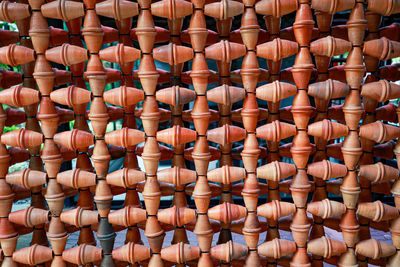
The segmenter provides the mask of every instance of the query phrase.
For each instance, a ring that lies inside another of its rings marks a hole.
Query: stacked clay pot
[[[23,0],[15,2],[4,0],[0,3],[0,22],[15,23],[17,31],[0,30],[0,194],[0,266],[103,266],[284,266],[299,267],[332,265],[344,267],[365,266],[400,266],[400,184],[399,179],[400,139],[398,99],[400,95],[400,47],[400,0],[212,0],[164,0],[158,1],[96,0]],[[29,198],[29,205],[22,209],[15,202]],[[30,234],[28,243],[18,238]]]

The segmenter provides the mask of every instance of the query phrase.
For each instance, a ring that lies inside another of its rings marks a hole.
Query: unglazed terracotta
[[[128,266],[271,266],[275,265],[296,267],[323,266],[324,262],[335,266],[400,265],[400,184],[399,180],[400,136],[397,100],[400,96],[400,69],[397,60],[400,56],[400,27],[394,19],[400,11],[400,0],[250,0],[238,1],[172,0],[131,2],[126,0],[84,1],[59,0],[53,1],[33,0],[12,2],[5,0],[0,3],[0,21],[16,24],[17,30],[0,30],[0,62],[4,65],[0,72],[0,207],[0,237],[2,266],[27,265],[61,267],[73,265],[111,267]],[[391,234],[392,244],[371,238],[371,228]],[[33,233],[30,245],[16,249],[19,236]],[[31,197],[30,207],[19,209],[14,202]],[[125,194],[122,207],[114,209],[114,196]],[[327,228],[341,232],[344,239],[327,237]],[[77,195],[77,204],[72,207],[64,207],[67,198]],[[290,231],[294,241],[282,239],[279,230]],[[68,233],[78,232],[78,243],[73,245]],[[115,235],[122,230],[127,231],[122,244]],[[186,232],[191,230],[197,237],[196,247]],[[244,242],[237,243],[232,234],[244,235]],[[14,164],[23,162],[26,168],[15,170]],[[54,20],[65,24],[63,29],[55,27]],[[72,160],[72,169],[66,169],[64,163]],[[394,195],[394,205],[385,200]],[[115,160],[122,164],[115,170]],[[265,240],[259,239],[265,231]]]

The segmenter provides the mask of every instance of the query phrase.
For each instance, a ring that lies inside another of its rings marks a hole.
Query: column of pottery
[[[1,244],[4,255],[4,265],[16,266],[20,259],[15,259],[13,255],[16,248],[19,235],[9,218],[12,207],[12,203],[15,195],[11,189],[10,184],[20,184],[22,174],[17,172],[15,175],[17,177],[16,182],[9,180],[7,182],[7,177],[14,177],[13,173],[7,174],[11,159],[8,153],[5,145],[13,145],[23,149],[34,146],[41,145],[42,135],[32,131],[24,131],[24,136],[28,136],[32,135],[36,136],[35,143],[25,144],[24,140],[19,141],[17,137],[18,133],[13,131],[6,135],[1,136],[3,165],[1,178],[3,191],[2,196],[4,207],[1,216]],[[18,86],[9,89],[3,90],[1,94],[6,96],[1,99],[1,104],[8,104],[15,107],[22,107],[26,105],[32,105],[38,102],[39,98],[38,91],[26,87]],[[23,46],[23,41],[18,45],[13,43],[1,48],[1,63],[13,66],[24,64],[34,61],[34,50]],[[8,2],[3,4],[2,11],[6,12],[15,7],[19,13],[18,15],[10,14],[9,16],[1,19],[10,22],[25,20],[30,16],[29,7],[27,4],[10,4]],[[27,92],[26,97],[21,97],[23,101],[20,98],[14,99],[9,98],[19,92]],[[27,30],[22,28],[22,32],[19,32],[19,39],[25,39],[28,35]],[[37,187],[45,183],[42,178],[42,183],[38,184]],[[28,55],[21,59],[23,54]],[[30,186],[26,186],[27,189],[30,190]],[[2,130],[4,127],[4,123],[2,123]],[[33,100],[31,95],[35,96]],[[20,21],[17,25],[21,25]]]
[[[351,50],[351,43],[345,40],[330,36],[331,30],[332,17],[336,12],[340,12],[350,8],[354,5],[353,1],[344,2],[333,7],[313,0],[312,6],[316,11],[316,15],[320,38],[311,43],[310,50],[314,54],[318,75],[316,83],[309,85],[308,90],[308,94],[314,97],[317,113],[313,123],[308,128],[308,133],[314,137],[314,142],[316,146],[316,153],[313,159],[314,163],[308,166],[307,172],[314,177],[315,187],[315,191],[313,197],[313,202],[309,204],[307,210],[314,216],[314,225],[311,231],[310,242],[307,250],[313,254],[313,260],[321,267],[324,261],[329,261],[332,256],[339,255],[346,251],[346,244],[337,240],[328,239],[333,248],[328,248],[324,247],[325,233],[323,225],[326,224],[325,220],[331,220],[335,216],[342,215],[346,209],[342,203],[332,201],[327,198],[326,185],[327,180],[345,176],[347,172],[347,168],[343,165],[327,161],[327,146],[331,141],[342,137],[348,134],[348,126],[329,120],[328,109],[331,100],[344,97],[349,93],[349,88],[346,84],[329,78],[329,68],[332,57],[341,55]],[[330,129],[332,134],[326,134],[326,129]]]
[[[208,33],[204,11],[205,0],[192,1],[193,7],[193,13],[188,30],[189,35],[194,54],[190,75],[194,89],[196,93],[195,100],[191,114],[196,132],[197,136],[191,155],[194,161],[197,179],[195,185],[192,196],[193,196],[197,211],[197,217],[194,230],[193,231],[197,236],[200,252],[199,267],[209,266],[213,264],[210,254],[212,239],[214,231],[207,214],[209,207],[212,192],[207,179],[207,173],[212,156],[207,139],[207,130],[210,122],[211,114],[208,104],[207,93],[207,88],[209,81],[210,72],[205,57],[205,51],[204,51],[209,33]]]
[[[243,86],[246,93],[241,112],[243,126],[246,131],[246,136],[241,154],[242,159],[246,175],[241,193],[247,210],[247,215],[244,221],[242,230],[249,253],[245,263],[250,266],[255,266],[260,265],[260,260],[257,251],[257,247],[261,230],[261,226],[257,214],[258,197],[260,193],[260,188],[258,184],[256,171],[258,159],[261,151],[256,136],[256,129],[260,114],[258,107],[256,93],[256,89],[261,71],[259,69],[258,60],[256,50],[260,30],[255,9],[255,1],[243,1],[245,7],[240,28],[240,32],[243,42],[246,47],[246,54],[243,59],[242,68],[240,71]]]
[[[170,87],[157,91],[156,95],[156,99],[161,102],[170,106],[171,114],[171,121],[170,128],[157,132],[157,139],[158,141],[172,146],[173,152],[171,169],[163,170],[158,173],[158,180],[167,183],[174,184],[175,190],[171,208],[159,211],[158,216],[159,221],[174,226],[174,232],[172,243],[178,245],[167,247],[161,251],[162,258],[166,260],[171,260],[179,265],[184,263],[181,261],[191,260],[191,258],[183,259],[177,262],[175,259],[176,255],[167,253],[181,246],[186,250],[188,245],[182,243],[189,243],[186,233],[184,225],[195,220],[195,211],[187,208],[186,198],[184,188],[186,184],[195,181],[195,172],[185,169],[184,154],[185,144],[196,140],[196,131],[184,128],[182,119],[183,105],[193,102],[195,95],[194,91],[188,89],[183,87],[180,78],[185,62],[193,59],[193,49],[181,45],[180,34],[182,30],[182,25],[184,17],[192,14],[193,10],[191,3],[183,1],[162,1],[157,3],[153,3],[151,7],[153,15],[168,19],[168,25],[170,37],[168,45],[155,48],[153,52],[154,59],[169,64],[170,72]],[[168,9],[173,12],[164,12]],[[184,258],[186,254],[182,255],[178,254]]]
[[[218,241],[219,245],[211,248],[211,255],[216,258],[222,261],[223,266],[229,265],[230,261],[239,256],[234,253],[228,256],[224,248],[231,246],[240,247],[242,251],[246,246],[233,243],[231,234],[230,225],[232,221],[242,218],[246,215],[246,209],[242,206],[232,204],[232,182],[245,179],[245,171],[243,168],[233,167],[231,151],[233,143],[244,139],[246,135],[245,129],[232,125],[231,116],[232,104],[241,100],[245,97],[245,90],[242,88],[231,86],[230,76],[232,61],[245,55],[246,51],[245,45],[231,42],[229,40],[233,17],[242,14],[244,10],[244,4],[233,1],[222,1],[205,5],[204,13],[216,20],[218,34],[220,41],[205,48],[205,57],[218,61],[217,62],[220,86],[207,91],[207,100],[218,104],[219,114],[220,115],[219,128],[208,130],[207,135],[207,140],[218,144],[221,152],[221,158],[219,164],[220,167],[207,173],[207,180],[214,182],[221,183],[221,190],[220,205],[214,207],[208,210],[208,215],[210,218],[221,222],[221,229]],[[227,51],[223,54],[219,51]],[[227,210],[226,206],[231,208]]]
[[[380,78],[378,70],[381,61],[385,61],[397,56],[399,52],[398,43],[384,37],[380,38],[379,29],[383,15],[389,11],[383,11],[376,7],[374,1],[368,4],[368,10],[365,14],[367,21],[368,30],[363,47],[364,58],[367,72],[369,73],[361,89],[365,113],[363,124],[360,128],[361,143],[363,150],[363,154],[360,160],[359,173],[361,192],[357,212],[359,216],[360,224],[365,224],[369,227],[360,233],[360,239],[365,240],[357,244],[356,251],[359,254],[368,258],[368,263],[375,264],[381,264],[387,261],[389,266],[394,266],[398,261],[398,256],[394,249],[398,247],[396,239],[398,212],[396,208],[382,203],[379,201],[372,202],[371,191],[371,183],[382,184],[389,180],[398,179],[398,170],[390,166],[378,162],[374,164],[375,161],[373,153],[376,147],[374,143],[385,143],[398,136],[388,136],[381,140],[371,137],[372,126],[376,132],[378,125],[386,127],[380,120],[391,121],[390,110],[395,108],[391,103],[378,107],[379,102],[385,102],[397,97],[394,94],[398,89],[398,85]],[[372,239],[369,233],[369,229],[375,223],[389,223],[394,246]],[[382,252],[373,254],[370,247],[372,243],[376,243],[383,248]],[[384,47],[387,46],[392,46],[391,52],[387,52],[383,49],[379,49],[376,45]],[[378,95],[374,96],[370,94],[372,86]],[[382,111],[386,113],[382,118],[379,114]],[[393,255],[389,261],[386,258]],[[381,216],[376,216],[379,211]],[[395,186],[393,183],[392,191]],[[397,127],[392,129],[396,131]]]

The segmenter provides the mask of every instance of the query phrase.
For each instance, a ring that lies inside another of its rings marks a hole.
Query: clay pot
[[[88,55],[87,50],[78,46],[76,46],[68,44],[63,44],[63,45],[53,48],[46,50],[46,59],[53,62],[67,66],[73,65],[84,62],[88,59]]]
[[[172,168],[162,170],[157,173],[157,178],[159,181],[168,183],[173,184],[176,186],[181,186],[195,181],[196,179],[196,172],[191,170],[178,167],[175,166]]]
[[[214,44],[205,48],[205,57],[208,58],[223,62],[228,63],[233,60],[241,57],[245,55],[246,53],[246,47],[243,45],[235,43],[230,42],[226,40],[223,40],[218,43]],[[226,51],[226,53],[219,53],[222,51]]]
[[[98,213],[94,211],[86,210],[82,209],[81,207],[77,207],[76,209],[71,210],[62,212],[60,216],[61,221],[70,225],[73,225],[77,227],[82,227],[95,224],[98,223]]]
[[[62,253],[62,256],[65,261],[78,265],[83,265],[94,262],[99,261],[102,259],[102,253],[101,249],[87,244],[81,244],[83,245],[66,250]]]
[[[131,188],[135,187],[135,185],[142,181],[144,181],[145,177],[145,173],[137,170],[124,168],[120,170],[107,174],[106,180],[107,179],[108,184],[122,187]]]
[[[228,144],[242,140],[246,137],[246,131],[242,128],[235,126],[225,124],[221,127],[217,128],[207,131],[207,140],[213,142],[217,143],[223,146],[227,144]]]
[[[343,242],[327,238],[324,235],[323,237],[316,239],[310,241],[307,245],[307,252],[311,253],[314,255],[320,256],[328,259],[334,256],[338,256],[347,251],[347,248],[345,243]]]
[[[154,16],[157,16],[167,18],[171,20],[182,18],[191,14],[192,14],[192,4],[186,1],[182,0],[164,0],[159,2],[151,4],[151,11]]]
[[[229,166],[223,166],[223,167],[212,170],[207,173],[207,179],[212,182],[215,182],[225,184],[230,184],[234,182],[239,181],[245,178],[246,176],[245,170],[246,169],[237,167]]]
[[[125,245],[121,247],[117,248],[112,251],[112,255],[113,259],[115,259],[119,261],[130,262],[128,263],[134,264],[137,262],[146,260],[146,259],[150,258],[150,251],[147,247],[137,244],[132,243],[134,242],[130,242]]]
[[[355,170],[360,158],[360,157],[362,153],[362,149],[360,146],[359,138],[356,132],[352,131],[350,131],[348,136],[345,139],[342,145],[341,149],[346,167],[350,170]]]
[[[91,101],[91,92],[85,89],[80,88],[72,85],[68,87],[59,89],[52,92],[51,92],[50,96],[51,100],[57,103],[71,107],[77,106],[78,105],[87,103]]]
[[[325,139],[326,140],[336,139],[347,135],[348,133],[348,127],[345,125],[340,124],[335,122],[331,122],[330,120],[324,119],[324,120],[310,124],[308,127],[308,134],[316,137]]]
[[[144,142],[145,138],[144,133],[138,130],[126,128],[125,126],[125,128],[111,132],[107,133],[105,136],[105,141],[107,144],[124,147],[125,148],[137,145],[138,144]]]
[[[0,63],[1,63],[12,66],[16,66],[28,63],[34,60],[35,58],[34,54],[34,50],[23,46],[21,44],[21,46],[14,44],[13,44],[0,48]]]
[[[362,57],[363,55],[360,47],[353,47],[353,48],[350,52],[347,58],[346,64],[344,68],[346,74],[346,78],[347,82],[350,87],[350,88],[357,89],[361,86],[366,69],[363,63],[363,59]]]
[[[82,148],[86,148],[94,144],[93,135],[91,135],[91,134],[81,130],[74,129],[71,131],[67,131],[55,134],[54,137],[54,142],[60,145],[70,149],[73,150],[81,149]]]
[[[293,55],[297,53],[299,49],[298,44],[294,42],[288,40],[284,40],[279,38],[274,39],[274,40],[257,46],[257,56],[260,57],[276,62],[282,60],[282,59]]]
[[[67,22],[68,21],[84,16],[84,8],[83,3],[73,2],[75,1],[68,1],[59,0],[51,2],[45,4],[41,6],[41,13],[42,13],[44,17],[59,19]]]
[[[275,103],[277,103],[282,100],[291,96],[295,95],[297,92],[297,88],[293,85],[288,83],[284,83],[279,81],[275,81],[272,83],[270,83],[257,88],[256,90],[256,94],[257,98]]]
[[[39,145],[43,142],[43,135],[37,132],[21,128],[21,129],[5,133],[1,136],[1,143],[7,145],[14,147],[18,147],[24,149],[38,146]]]
[[[49,179],[46,189],[45,199],[46,199],[49,209],[53,215],[59,216],[62,211],[64,202],[64,197],[65,199],[64,193],[61,187],[61,185],[56,182],[56,179]]]
[[[296,244],[292,241],[281,239],[276,238],[272,240],[264,243],[263,243],[258,246],[257,251],[260,254],[269,258],[279,259],[279,258],[287,256],[295,252],[296,250]]]
[[[342,192],[343,201],[347,208],[355,208],[357,204],[358,197],[361,191],[357,180],[357,176],[355,172],[351,171],[347,173],[347,175],[343,178],[343,182],[340,188],[341,194]]]
[[[359,176],[369,180],[376,183],[383,181],[390,180],[398,179],[399,175],[398,170],[395,168],[385,165],[384,166],[381,162],[377,162],[379,163],[366,165],[361,165],[359,169]]]
[[[79,169],[73,169],[75,170],[65,171],[58,174],[57,175],[57,182],[64,185],[77,189],[79,188],[83,188],[96,185],[96,175],[93,173]]]
[[[124,108],[129,106],[134,105],[144,100],[144,96],[143,91],[130,87],[122,86],[105,92],[103,96],[105,102],[107,102],[114,105],[118,105],[124,107]]]
[[[205,95],[208,84],[208,80],[210,75],[211,75],[204,55],[203,53],[195,53],[192,64],[192,71],[190,72],[190,76],[192,79],[192,83],[195,90],[198,95]]]
[[[307,164],[309,156],[310,155],[312,150],[307,133],[304,131],[298,131],[296,136],[293,139],[292,145],[290,149],[290,153],[292,154],[292,157],[297,168],[305,168]]]
[[[374,202],[360,203],[358,206],[357,210],[357,214],[370,219],[377,222],[389,220],[393,220],[399,216],[399,212],[396,208],[383,203],[380,201],[376,201]]]
[[[23,225],[26,227],[32,227],[46,223],[49,219],[49,211],[48,211],[41,209],[30,207],[27,208],[27,209],[16,211],[9,214],[9,221],[18,224]]]
[[[244,99],[245,95],[245,90],[242,88],[231,86],[224,84],[224,85],[217,87],[207,91],[206,96],[207,96],[207,100],[210,101],[220,104],[225,105],[230,105],[234,103]]]
[[[316,201],[312,202],[307,205],[307,211],[314,215],[323,218],[321,219],[326,219],[331,217],[340,216],[346,212],[346,206],[340,202],[332,201],[328,199],[325,199],[321,201]]]
[[[161,117],[161,114],[158,108],[158,105],[156,100],[154,96],[147,96],[144,101],[143,106],[143,111],[141,115],[140,114],[140,118],[142,121],[144,130],[147,136],[155,136],[158,128],[158,124]],[[145,89],[145,93],[148,94],[148,91],[147,93]],[[155,91],[155,86],[154,89]]]
[[[219,20],[225,20],[232,17],[242,14],[244,10],[244,6],[242,3],[236,2],[222,2],[220,3],[216,2],[214,3],[206,4],[204,8],[204,14]]]
[[[144,221],[146,218],[146,214],[145,210],[139,208],[135,208],[130,206],[128,206],[124,208],[113,212],[108,215],[109,222],[112,224],[117,225],[126,226],[124,227],[132,226],[139,222]]]
[[[391,99],[399,98],[400,94],[400,86],[396,84],[388,82],[389,81],[383,80],[379,80],[381,81],[368,83],[362,86],[361,95],[364,96],[368,97],[380,102],[385,102]]]
[[[226,243],[215,246],[211,248],[211,256],[224,262],[231,262],[229,261],[237,259],[248,256],[248,250],[247,246],[229,241]]]
[[[257,128],[256,131],[256,137],[264,139],[270,141],[279,142],[279,141],[287,138],[292,136],[296,134],[296,126],[294,125],[283,122],[277,120],[265,125]]]
[[[122,0],[107,0],[96,4],[96,8],[95,9],[97,14],[103,16],[107,17],[112,18],[119,21],[138,15],[139,11],[138,10],[138,5],[139,4],[128,1]]]
[[[279,218],[284,217],[290,215],[296,211],[296,207],[294,204],[286,202],[282,202],[278,200],[272,200],[272,202],[267,203],[257,207],[257,214],[264,217],[268,219],[272,219],[277,222]]]
[[[364,240],[358,243],[357,242],[356,249],[355,248],[356,253],[369,258],[376,259],[388,257],[396,253],[396,249],[393,245],[383,242],[381,242],[375,239],[367,239],[369,240]]]
[[[153,55],[154,59],[163,62],[167,63],[170,65],[176,65],[190,60],[193,58],[194,54],[192,49],[187,47],[181,46],[176,45],[172,43],[168,45],[159,47],[153,49]]]
[[[196,259],[200,256],[200,249],[197,247],[187,244],[182,243],[184,242],[180,242],[177,244],[166,247],[161,250],[161,255],[162,259],[179,264]]]
[[[175,147],[179,145],[194,141],[194,139],[195,141],[197,136],[195,131],[175,125],[171,128],[157,132],[157,141],[166,143]]]
[[[372,11],[381,15],[386,16],[400,12],[400,4],[398,1],[392,0],[387,0],[382,2],[374,0],[370,1],[368,1],[368,10]]]
[[[349,90],[349,86],[347,84],[337,81],[329,79],[327,81],[310,84],[308,87],[308,94],[316,98],[320,99],[327,100],[344,97],[348,94]]]
[[[179,227],[184,226],[184,225],[194,221],[196,216],[196,211],[192,209],[181,207],[173,206],[173,207],[166,209],[165,209],[158,211],[157,217],[160,222],[165,223],[170,225],[179,226]]]
[[[383,38],[368,41],[364,43],[363,49],[363,53],[370,56],[377,58],[378,58],[383,61],[386,61],[390,59],[395,58],[400,56],[400,43],[392,41],[384,37],[381,37]]]
[[[10,173],[6,175],[6,179],[7,183],[18,185],[22,186],[29,189],[30,188],[39,186],[45,184],[47,176],[46,173],[38,171],[27,169],[23,169],[25,170],[14,172],[15,173]]]
[[[24,19],[30,16],[30,14],[29,5],[20,3],[16,3],[5,1],[0,4],[0,8],[1,12],[0,19],[7,22],[12,23],[16,21],[17,20],[19,21]]]
[[[47,247],[35,244],[34,245],[20,249],[14,252],[12,256],[13,261],[23,264],[31,265],[36,265],[44,263],[50,261],[53,257],[52,253],[52,249],[51,249]]]
[[[187,104],[195,100],[195,92],[191,90],[178,86],[174,86],[172,87],[160,90],[156,92],[156,99],[161,102],[167,104],[174,106],[178,106]]]
[[[17,86],[12,88],[4,90],[0,92],[0,102],[3,104],[9,105],[17,107],[21,107],[31,105],[36,103],[39,102],[39,92],[35,90],[28,88],[20,86]]]
[[[335,38],[331,36],[326,36],[328,37],[322,38],[312,42],[310,45],[310,52],[316,55],[329,57],[330,58],[350,52],[351,48],[351,43],[345,40],[337,38]]]
[[[50,221],[49,227],[46,234],[48,239],[49,239],[54,253],[56,255],[61,255],[64,250],[69,236],[66,231],[64,225],[61,221],[59,217],[52,217]]]
[[[267,15],[275,17],[281,17],[294,11],[298,8],[298,1],[294,0],[281,1],[271,0],[262,0],[264,1],[257,2],[255,6],[255,8],[256,12],[263,15]]]
[[[305,247],[307,242],[309,231],[311,227],[307,218],[306,212],[305,209],[300,208],[302,209],[297,209],[290,226],[290,230],[292,231],[293,238],[296,243],[297,247]]]
[[[340,164],[336,163],[332,163],[331,161],[325,160],[321,160],[323,161],[315,162],[313,163],[308,165],[307,170],[308,174],[313,176],[324,180],[328,180],[334,178],[342,177],[346,175],[347,173],[347,169],[345,165]]]
[[[396,138],[399,137],[400,133],[398,127],[397,127],[390,125],[384,124],[380,121],[376,121],[376,122],[364,125],[360,127],[360,133],[359,131],[360,136],[367,139],[372,140],[378,143],[382,143]]]
[[[257,177],[260,178],[278,182],[283,179],[287,178],[296,174],[296,169],[295,165],[282,162],[275,161],[262,166],[257,168]]]
[[[214,207],[208,209],[208,215],[210,219],[212,219],[220,221],[227,224],[244,217],[246,216],[246,208],[238,205],[233,204],[226,202],[224,202],[224,203]]]

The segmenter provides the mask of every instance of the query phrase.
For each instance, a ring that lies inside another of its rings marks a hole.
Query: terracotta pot
[[[128,206],[121,209],[113,212],[108,215],[108,219],[111,224],[119,225],[127,227],[132,226],[139,222],[146,220],[146,211],[142,209],[129,206]]]
[[[390,206],[379,201],[374,202],[360,203],[357,208],[357,214],[370,219],[377,222],[396,219],[399,215],[398,210],[394,207]]]
[[[229,223],[235,220],[242,218],[246,215],[246,208],[238,205],[227,203],[229,202],[224,202],[224,203],[214,207],[208,209],[208,214],[209,218],[220,221],[224,223]]]
[[[68,21],[84,16],[84,8],[83,3],[79,3],[72,1],[66,1],[58,0],[53,2],[47,3],[41,6],[41,11],[44,17],[59,19],[64,21]]]
[[[137,170],[124,168],[122,170],[118,170],[114,172],[107,174],[106,180],[107,179],[108,184],[122,187],[133,188],[137,184],[145,179],[145,173]]]
[[[43,141],[43,135],[34,131],[28,130],[22,128],[20,129],[5,133],[1,136],[1,143],[5,144],[10,146],[17,147],[24,149],[37,146],[41,144]]]
[[[364,240],[360,242],[356,245],[356,250],[355,248],[356,253],[373,259],[379,259],[377,258],[387,257],[392,255],[395,254],[396,250],[394,246],[390,244],[383,242],[381,242],[375,239],[367,239],[369,240]]]
[[[34,60],[35,58],[34,54],[34,50],[31,49],[26,47],[17,45],[16,44],[13,44],[0,48],[0,63],[1,63],[12,66],[16,66],[28,63]]]
[[[180,242],[180,243],[166,247],[161,250],[161,255],[162,259],[172,262],[175,262],[179,264],[196,259],[200,256],[200,249],[197,247],[187,244],[182,243],[184,242]]]
[[[63,44],[63,45],[47,50],[46,51],[45,55],[47,60],[60,64],[67,66],[73,65],[84,62],[89,59],[88,58],[88,54],[86,49],[76,46],[67,44]]]
[[[100,248],[97,248],[91,245],[85,244],[66,250],[62,253],[62,256],[65,261],[78,265],[83,265],[97,261],[100,261],[102,257],[102,253]]]
[[[368,2],[368,10],[370,10],[379,14],[386,16],[388,16],[392,14],[397,13],[399,12],[400,4],[396,1],[390,0],[384,1],[381,3],[375,0]]]
[[[151,11],[153,15],[170,19],[171,20],[182,18],[191,14],[192,14],[192,4],[183,0],[164,0],[157,3],[152,3],[151,6]]]
[[[343,242],[327,238],[324,235],[323,237],[316,239],[310,241],[307,245],[307,251],[315,255],[330,259],[332,256],[338,256],[347,251],[347,248],[345,243]]]
[[[9,220],[14,223],[18,224],[23,225],[26,227],[32,227],[46,223],[49,219],[49,212],[45,210],[40,209],[31,207],[28,207],[27,209],[16,211],[9,214]]]
[[[248,250],[247,246],[229,241],[226,243],[215,246],[211,248],[211,256],[224,262],[229,262],[232,260],[238,259],[242,257],[246,257],[248,254]]]
[[[79,169],[73,169],[75,170],[66,171],[62,172],[57,175],[57,182],[65,185],[71,187],[78,189],[79,188],[83,188],[91,186],[96,185],[96,175],[93,173]]]
[[[294,11],[298,8],[298,1],[292,0],[283,1],[269,0],[264,0],[257,3],[256,2],[255,8],[256,12],[263,15],[269,15],[275,17],[281,17]]]
[[[113,18],[119,21],[138,15],[138,4],[136,3],[131,2],[122,0],[107,0],[96,4],[96,13],[102,16]]]
[[[278,259],[282,257],[288,256],[296,251],[296,244],[292,241],[281,239],[276,238],[271,241],[266,242],[259,245],[257,249],[257,252],[262,255],[271,258]]]
[[[10,173],[6,175],[6,179],[7,183],[18,185],[22,186],[26,188],[30,188],[42,185],[46,183],[46,179],[47,177],[46,173],[38,171],[36,171],[28,169],[23,169],[25,170],[14,172],[15,173]]]
[[[149,258],[150,258],[150,251],[147,247],[130,242],[125,245],[121,247],[117,248],[112,251],[112,258],[120,261],[126,261],[133,264],[136,262],[143,261]]]
[[[89,146],[93,145],[94,142],[93,137],[91,134],[81,130],[74,129],[71,131],[67,131],[55,134],[54,137],[54,142],[72,150],[78,150],[76,149],[86,148]]]
[[[272,200],[272,202],[268,203],[262,205],[257,207],[257,214],[264,217],[268,219],[272,219],[277,222],[279,218],[287,216],[295,212],[296,211],[296,207],[294,204],[286,202],[282,202],[278,200]]]
[[[32,265],[36,265],[44,263],[49,261],[53,259],[52,251],[50,248],[43,246],[35,244],[34,245],[15,251],[12,256],[12,259],[16,262],[23,264]]]
[[[307,211],[316,216],[326,219],[330,217],[340,216],[344,214],[346,211],[346,206],[343,204],[339,202],[334,201],[327,199],[325,199],[321,201],[316,201],[312,202],[307,205]]]
[[[71,210],[62,212],[60,216],[61,221],[68,224],[73,225],[77,227],[82,227],[95,224],[98,223],[98,213],[94,211],[86,210],[85,210],[80,207],[76,207],[78,208]]]
[[[243,56],[246,54],[246,47],[243,45],[229,42],[226,40],[224,40],[212,45],[207,47],[205,50],[205,57],[220,61],[227,63],[228,63],[233,60]],[[228,51],[225,53],[220,53],[220,51]]]

